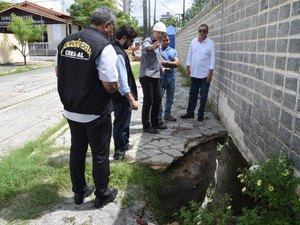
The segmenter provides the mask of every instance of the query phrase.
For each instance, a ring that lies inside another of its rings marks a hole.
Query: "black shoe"
[[[203,121],[204,117],[203,119],[203,116],[198,116],[197,120],[200,122]]]
[[[162,125],[163,124],[163,120],[161,118],[160,120],[159,118],[158,123]]]
[[[164,120],[173,122],[177,121],[177,119],[170,115],[171,116],[164,117]]]
[[[162,130],[167,129],[167,126],[165,125],[159,124],[155,126],[152,127],[155,129]]]
[[[113,157],[115,161],[116,160],[120,160],[118,159],[122,160],[125,156],[125,151],[120,150],[115,152]]]
[[[118,189],[115,189],[111,190],[109,195],[105,198],[97,198],[96,196],[95,200],[94,205],[96,209],[102,208],[102,207],[108,203],[113,202],[116,197],[118,193]]]
[[[194,118],[194,114],[191,114],[187,113],[187,114],[180,116],[180,118],[185,119]]]
[[[90,185],[89,187],[88,185],[84,187],[84,192],[80,194],[75,193],[74,198],[74,203],[77,205],[79,205],[83,203],[84,199],[85,198],[89,196],[93,193],[95,188],[94,189],[94,185]]]
[[[154,134],[158,134],[158,131],[156,129],[152,128],[143,128],[143,132],[148,133]]]

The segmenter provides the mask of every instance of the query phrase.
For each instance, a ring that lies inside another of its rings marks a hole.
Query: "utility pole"
[[[153,24],[157,23],[156,22],[156,0],[154,0],[154,18],[153,22],[154,20]]]
[[[185,17],[185,0],[183,0],[183,14],[182,18],[184,21]]]
[[[151,9],[150,4],[150,0],[148,0],[148,13],[149,15],[148,14],[149,18],[148,23],[149,21],[148,29],[148,33],[147,33],[149,37],[150,33],[151,27],[151,20],[150,7]]]
[[[148,34],[148,29],[147,14],[147,0],[143,0],[143,26],[144,30],[143,28],[144,33],[144,37],[146,37]]]

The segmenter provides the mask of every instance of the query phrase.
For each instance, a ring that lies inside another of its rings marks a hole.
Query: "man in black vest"
[[[120,86],[119,91],[115,93],[113,97],[114,109],[114,115],[115,119],[113,125],[113,136],[115,149],[114,160],[121,159],[125,156],[125,151],[129,149],[130,123],[132,110],[138,110],[137,93],[137,89],[133,73],[131,68],[130,61],[127,54],[124,50],[129,48],[132,44],[137,33],[132,26],[128,25],[122,25],[116,32],[116,40],[113,45],[118,55],[117,67],[118,69]]]
[[[88,28],[68,36],[58,45],[57,62],[58,93],[64,106],[64,114],[68,121],[71,134],[70,165],[70,172],[75,204],[82,204],[85,198],[94,192],[94,186],[88,186],[85,177],[85,164],[88,145],[90,145],[93,161],[92,175],[96,189],[94,193],[96,197],[94,204],[95,208],[101,208],[106,204],[114,200],[118,192],[117,189],[110,190],[108,187],[109,179],[109,151],[112,128],[111,117],[111,99],[112,93],[116,92],[119,86],[118,79],[118,74],[116,66],[117,56],[115,51],[108,39],[112,37],[116,21],[115,15],[111,9],[105,8],[97,8],[93,14],[91,20],[91,24]]]

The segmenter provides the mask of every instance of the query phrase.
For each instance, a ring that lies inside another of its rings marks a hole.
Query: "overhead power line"
[[[171,9],[163,3],[162,4],[161,0],[159,0],[160,4],[170,11],[171,11],[175,14],[178,14],[178,12],[176,12]]]

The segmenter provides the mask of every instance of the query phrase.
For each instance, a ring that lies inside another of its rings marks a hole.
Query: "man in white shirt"
[[[215,44],[211,39],[207,37],[208,31],[208,26],[205,24],[201,24],[198,28],[198,38],[194,38],[191,43],[189,49],[187,60],[186,75],[191,77],[191,85],[190,89],[188,106],[186,114],[181,116],[182,119],[194,118],[194,112],[197,104],[198,94],[200,89],[200,106],[198,112],[198,121],[203,121],[205,107],[207,100],[210,83],[211,82],[216,61],[215,52]]]
[[[114,13],[111,9],[103,7],[96,9],[91,18],[91,25],[83,30],[72,34],[63,39],[58,46],[57,53],[57,65],[56,70],[58,82],[58,91],[60,99],[64,106],[64,114],[67,119],[70,128],[71,138],[70,161],[70,172],[75,204],[79,205],[83,203],[85,198],[93,193],[95,185],[94,195],[96,196],[94,203],[95,208],[100,208],[112,201],[117,197],[118,189],[111,189],[108,187],[110,170],[109,167],[109,152],[112,128],[111,117],[111,94],[117,91],[119,87],[117,66],[117,54],[108,39],[112,37],[116,23],[116,17]],[[93,165],[92,174],[94,182],[94,186],[87,185],[85,174],[85,169],[86,155],[88,148],[88,144],[91,148]]]

